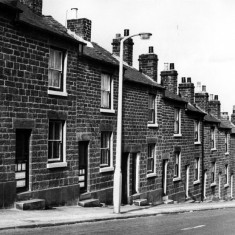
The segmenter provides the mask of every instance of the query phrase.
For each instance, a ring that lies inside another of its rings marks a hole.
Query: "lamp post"
[[[117,132],[116,153],[116,163],[114,175],[113,199],[114,211],[114,213],[120,213],[121,196],[122,188],[122,179],[121,164],[122,144],[122,106],[123,86],[123,48],[124,42],[128,39],[136,36],[140,36],[141,39],[146,40],[144,39],[149,39],[152,34],[150,33],[138,33],[140,34],[135,34],[130,36],[128,35],[123,37],[120,41],[120,49],[119,70],[119,80],[118,101],[118,107],[117,128]]]

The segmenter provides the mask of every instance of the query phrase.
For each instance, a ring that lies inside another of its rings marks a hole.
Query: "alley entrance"
[[[28,191],[29,183],[29,148],[30,140],[31,130],[23,129],[17,129],[16,132],[16,158],[15,163],[16,163],[15,167],[16,189],[17,193]]]
[[[87,192],[87,175],[88,169],[88,148],[89,142],[87,141],[83,141],[79,142],[79,179],[80,189],[80,193],[84,193]]]

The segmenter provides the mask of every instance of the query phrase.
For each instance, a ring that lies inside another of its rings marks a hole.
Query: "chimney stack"
[[[221,119],[224,120],[229,120],[229,117],[228,112],[221,112]]]
[[[164,71],[161,72],[161,84],[169,91],[175,94],[177,94],[177,78],[178,74],[176,70],[174,68],[174,63],[165,63],[164,66]]]
[[[67,28],[81,37],[85,40],[90,42],[91,40],[91,27],[92,23],[91,20],[84,18],[80,18],[82,19],[73,19],[67,20]]]
[[[158,57],[155,53],[154,55],[154,49],[153,47],[149,47],[149,53],[147,54],[143,54],[139,56],[139,71],[143,72],[145,74],[150,77],[155,81],[157,82],[158,70]]]
[[[27,6],[36,14],[41,16],[42,14],[42,10],[43,0],[19,0],[20,2],[21,3]]]
[[[218,99],[218,95],[210,95],[209,105],[210,113],[217,118],[220,119],[221,109],[221,104],[219,100]]]
[[[194,91],[195,87],[193,83],[191,83],[191,79],[189,76],[187,79],[187,84],[186,82],[186,78],[184,77],[182,77],[182,82],[183,83],[179,84],[179,94],[189,102],[192,104],[194,103]]]
[[[128,65],[132,66],[133,62],[133,44],[134,46],[133,40],[134,39],[130,38],[124,41],[123,50],[123,59]],[[115,55],[120,56],[120,37],[117,37],[118,36],[120,35],[121,36],[120,34],[116,34],[116,37],[117,38],[113,39],[112,46],[112,53]],[[124,32],[124,36],[129,36],[129,29],[125,29]]]
[[[231,121],[235,126],[235,104],[233,107],[233,112],[231,116]]]
[[[206,91],[206,87],[204,84],[201,88],[201,84],[199,81],[197,84],[197,89],[198,89],[196,93],[195,94],[195,102],[203,111],[208,112],[209,110],[209,100],[208,102],[209,95]]]

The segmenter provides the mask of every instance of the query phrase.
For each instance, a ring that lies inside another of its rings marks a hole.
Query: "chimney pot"
[[[121,34],[119,33],[117,34],[116,35],[116,39],[120,38],[121,36]]]
[[[154,49],[153,46],[150,46],[149,49],[149,53],[154,53]]]
[[[191,83],[191,77],[188,77],[187,79],[187,83]]]
[[[215,95],[211,94],[210,93],[209,100],[214,100],[214,96]]]
[[[170,63],[170,70],[174,70],[174,63]]]
[[[184,77],[182,77],[182,83],[186,83],[186,78]]]
[[[124,32],[124,36],[129,36],[129,29],[125,29]]]
[[[204,85],[202,85],[202,91],[205,92],[206,92],[206,86]]]
[[[214,97],[215,98],[213,99],[218,101],[218,95],[215,95]]]

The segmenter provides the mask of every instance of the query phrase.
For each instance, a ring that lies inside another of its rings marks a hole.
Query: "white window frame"
[[[174,109],[174,137],[180,137],[182,136],[181,129],[181,109],[176,107]],[[175,131],[177,120],[178,122],[178,129],[179,129],[178,133],[175,133]],[[177,117],[176,115],[177,113]]]
[[[50,70],[49,66],[50,62],[49,61],[48,68],[48,93],[49,95],[64,96],[68,96],[68,94],[66,88],[67,69],[67,65],[68,55],[67,51],[60,50],[52,48],[50,48],[50,54],[52,50],[53,51],[58,51],[62,53],[62,66],[61,70],[62,76],[62,88],[63,89],[59,90],[50,89],[49,84],[49,70]],[[49,59],[50,61],[50,56]]]
[[[225,182],[224,187],[229,187],[229,167],[227,163],[225,166],[225,170],[224,168],[225,172]]]
[[[177,181],[181,180],[181,152],[175,152],[174,155],[174,174],[173,181]],[[178,175],[175,174],[176,164],[176,160],[178,157]]]
[[[212,147],[211,145],[211,150],[216,150],[216,136],[215,127],[211,127],[210,132],[211,130],[210,137],[210,143],[212,143],[212,140],[214,144],[213,145]],[[213,135],[213,139],[212,138]]]
[[[229,155],[229,135],[226,131],[225,136],[225,155]],[[226,150],[227,150],[227,151],[226,152]]]
[[[112,83],[114,83],[113,79],[111,75],[107,73],[102,73],[101,76],[101,91],[100,98],[101,96],[100,106],[102,102],[102,80],[103,76],[108,76],[110,80],[110,106],[111,107],[107,108],[101,106],[100,111],[100,112],[105,113],[113,113],[113,114],[115,113],[114,106],[114,87],[113,89],[114,84]]]
[[[216,186],[216,164],[217,166],[216,162],[212,162],[211,167],[211,184],[210,185],[211,187]],[[214,179],[212,182],[212,172],[214,175]]]
[[[62,147],[62,156],[60,158],[56,159],[50,159],[48,158],[47,168],[52,168],[67,167],[66,154],[66,129],[67,131],[66,125],[66,121],[60,120],[49,120],[49,124],[51,122],[60,122],[61,124],[61,130],[60,130],[62,137],[61,135]],[[48,129],[48,145],[49,143],[49,131]],[[48,150],[49,152],[49,148],[48,146]],[[48,127],[49,129],[49,126]]]
[[[199,120],[195,120],[194,123],[194,144],[201,144],[200,137],[200,121]],[[195,136],[197,132],[197,138],[196,140]]]
[[[198,157],[194,159],[194,184],[200,183],[200,158]],[[197,175],[195,179],[195,171],[197,168]]]
[[[110,131],[105,131],[101,132],[101,139],[102,137],[102,133],[109,133],[110,137],[109,135],[109,154],[110,152],[109,157],[109,165],[102,165],[101,162],[101,152],[103,148],[102,147],[101,145],[100,149],[100,172],[107,172],[112,171],[114,170],[113,163],[113,133]],[[101,142],[99,143],[101,144]]]
[[[147,157],[147,178],[154,177],[156,176],[156,144],[152,143],[150,143],[148,144]],[[153,170],[150,172],[148,172],[148,161],[149,159],[153,159]],[[151,149],[149,148],[153,148],[151,150],[151,154],[150,154],[149,150]],[[152,156],[150,157],[149,157],[150,155]],[[152,155],[153,154],[153,157]]]
[[[149,119],[149,111],[152,110],[153,110],[154,114],[154,118],[153,119],[155,120],[150,121],[148,120],[148,125],[146,125],[150,128],[154,128],[158,127],[157,118],[157,96],[153,94],[149,94],[148,99],[148,117]],[[154,98],[153,99],[153,108],[150,109],[150,97]]]

